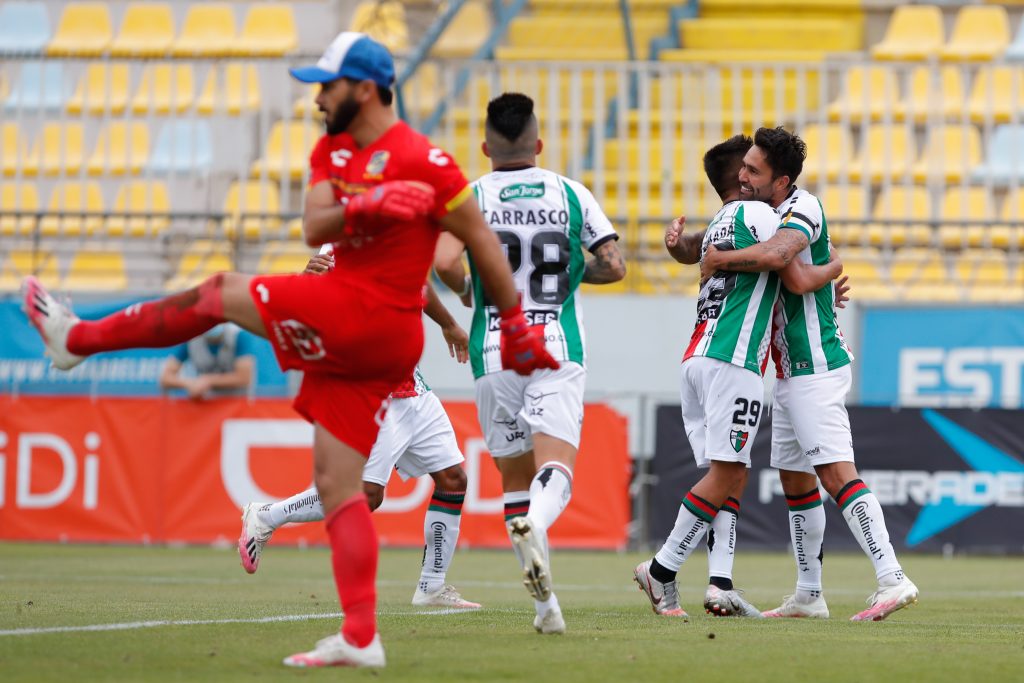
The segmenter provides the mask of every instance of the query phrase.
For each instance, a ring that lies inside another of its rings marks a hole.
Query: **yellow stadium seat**
[[[906,248],[894,252],[889,274],[890,278],[895,285],[901,285],[910,283],[919,284],[942,284],[948,282],[949,274],[941,252],[933,249]]]
[[[930,5],[900,5],[894,10],[882,41],[871,48],[870,52],[873,59],[886,60],[923,60],[938,56],[943,44],[944,35],[942,11],[939,7]]]
[[[150,145],[149,130],[146,124],[142,122],[113,121],[100,130],[95,149],[86,166],[89,175],[97,176],[102,175],[119,176],[129,174],[135,175],[141,172],[149,157]]]
[[[830,182],[835,181],[846,171],[853,159],[854,155],[852,136],[848,127],[841,124],[832,124],[828,125],[811,125],[798,133],[807,145],[807,155],[800,178],[815,181],[823,178]]]
[[[679,264],[667,256],[665,258],[647,259],[632,259],[627,263],[627,272],[634,287],[642,293],[657,294],[696,294],[699,277],[699,270],[696,266]]]
[[[425,62],[420,65],[412,77],[405,85],[402,91],[403,103],[406,113],[421,117],[425,117],[435,110],[443,92],[437,65],[432,62]]]
[[[954,264],[954,271],[956,278],[962,285],[971,286],[993,287],[998,286],[1011,286],[1011,268],[1006,251],[993,249],[968,249],[960,253]]]
[[[155,236],[165,232],[169,225],[170,204],[167,186],[162,182],[133,181],[121,185],[114,200],[113,214],[107,218],[105,225],[106,234],[117,237],[128,236],[134,237]]]
[[[912,133],[902,125],[886,126],[885,124],[868,128],[864,134],[857,157],[850,163],[849,173],[851,180],[857,181],[866,176],[872,183],[879,183],[886,178],[898,181],[905,177],[916,158],[916,151]]]
[[[79,3],[71,2],[65,8],[56,31],[46,49],[47,54],[54,55],[96,56],[105,53],[112,39],[112,25],[107,2],[85,2]]]
[[[949,42],[940,51],[941,58],[945,60],[968,61],[990,61],[1001,55],[1010,44],[1011,34],[1007,10],[1001,6],[962,6],[958,12]]]
[[[389,0],[382,2],[375,0],[366,0],[357,5],[350,24],[349,30],[365,33],[384,45],[393,53],[403,52],[409,48],[409,32],[404,7],[398,0]]]
[[[148,57],[164,56],[168,51],[174,38],[174,23],[170,6],[164,3],[129,3],[126,7],[120,32],[110,45],[109,52],[115,56]]]
[[[281,242],[275,241],[267,244],[261,255],[257,271],[262,274],[291,274],[303,272],[313,253],[311,249],[302,244],[291,241]]]
[[[286,227],[286,237],[291,240],[300,240],[304,238],[302,218],[296,218],[289,221]]]
[[[171,113],[182,113],[191,107],[194,97],[193,69],[190,64],[174,65],[167,63],[146,66],[142,74],[141,81],[132,102],[132,111],[138,114],[154,113],[164,115]]]
[[[986,242],[986,235],[991,230],[991,226],[980,224],[963,224],[964,221],[990,222],[996,217],[995,204],[989,190],[983,187],[951,187],[944,193],[940,214],[942,220],[952,222],[940,226],[939,238],[941,246],[948,249],[959,249],[965,247],[977,247],[984,246]]]
[[[965,103],[964,75],[960,66],[946,65],[937,70],[930,66],[915,67],[911,74],[908,93],[904,99],[895,105],[894,116],[896,121],[902,121],[908,117],[916,123],[921,123],[931,120],[955,120],[964,116]]]
[[[571,61],[589,60],[620,61],[628,57],[621,17],[617,16],[542,16],[518,16],[510,23],[508,31],[508,45],[496,48],[495,61],[504,62],[518,60],[542,60],[553,59]],[[664,19],[643,19],[637,18],[632,22],[638,58],[646,58],[647,46],[653,37],[666,33],[668,22]],[[571,32],[565,29],[571,25]]]
[[[37,212],[39,208],[39,200],[37,186],[33,183],[2,183],[0,187],[0,236],[23,236],[31,234],[35,228],[36,218],[30,215],[16,216],[11,214]]]
[[[104,206],[100,185],[94,181],[82,182],[69,181],[58,185],[52,191],[47,209],[48,214],[40,222],[40,233],[47,238],[55,235],[70,236],[92,235],[102,227]],[[86,217],[80,214],[91,214]]]
[[[301,180],[309,166],[309,156],[314,146],[322,135],[322,129],[315,124],[299,121],[278,121],[273,126],[267,139],[263,157],[252,164],[251,174],[254,178],[264,174],[275,181],[285,176],[293,180]]]
[[[38,171],[38,160],[30,153],[28,142],[17,123],[1,123],[0,128],[0,167],[4,176],[10,177],[16,175],[19,171],[26,175],[35,175]]]
[[[175,291],[187,289],[196,285],[206,278],[219,272],[233,271],[233,262],[229,244],[222,242],[215,242],[207,240],[195,240],[188,245],[180,259],[175,275],[169,279],[166,285],[166,290]]]
[[[443,58],[468,58],[473,56],[479,49],[491,31],[491,17],[488,9],[483,2],[476,0],[471,0],[464,4],[455,17],[442,34],[432,49],[431,53],[434,57]]]
[[[934,126],[929,128],[929,138],[920,160],[913,166],[912,171],[915,181],[921,183],[931,180],[940,180],[950,183],[958,183],[975,166],[981,162],[981,140],[979,130],[970,124],[953,124],[942,126]]]
[[[221,57],[230,55],[236,38],[236,31],[233,5],[225,3],[202,3],[189,5],[181,33],[171,46],[171,54],[177,57]]]
[[[837,245],[850,245],[866,243],[866,233],[861,227],[870,215],[867,192],[863,186],[855,185],[840,185],[826,182],[817,195],[823,207],[830,239]]]
[[[21,288],[23,278],[29,275],[34,275],[45,287],[55,288],[59,281],[58,261],[50,251],[25,251],[19,250],[9,252],[5,258],[0,255],[0,291],[15,291]]]
[[[122,114],[127,107],[129,96],[130,71],[128,63],[114,63],[103,61],[88,64],[85,75],[79,80],[76,91],[68,101],[67,108],[70,113],[75,114],[86,112],[93,114],[108,112],[115,114]]]
[[[981,245],[1004,249],[1024,249],[1024,190],[1019,189],[1008,193],[999,216],[999,224],[991,228],[987,241]]]
[[[933,243],[933,232],[928,222],[932,219],[931,196],[926,188],[915,186],[909,188],[902,186],[893,186],[878,198],[872,218],[875,223],[868,226],[867,231],[870,244],[877,245],[899,247],[906,245],[925,246]],[[909,224],[906,221],[922,221]]]
[[[317,120],[323,120],[323,115],[315,101],[320,91],[321,87],[318,83],[305,88],[305,93],[296,99],[293,105],[293,117],[297,119],[304,119],[309,118]]]
[[[43,128],[36,145],[34,155],[38,160],[40,172],[45,175],[78,175],[84,162],[84,126],[80,123],[61,124],[57,123],[46,123]]]
[[[1016,119],[1018,122],[1024,112],[1024,97],[1021,93],[1024,88],[1024,68],[1008,66],[992,66],[979,69],[969,96],[968,108],[971,120],[978,123],[988,122],[1003,123]]]
[[[851,67],[845,74],[843,89],[838,97],[828,108],[829,120],[836,121],[844,120],[857,123],[866,118],[871,121],[880,121],[887,110],[891,110],[898,97],[897,74],[891,69],[881,65],[866,67],[859,66]]]
[[[119,291],[127,288],[127,278],[123,253],[116,251],[89,251],[78,251],[72,259],[61,288],[70,291]]]
[[[233,239],[240,236],[249,239],[255,239],[280,230],[281,222],[279,218],[247,214],[277,214],[280,210],[279,192],[275,184],[252,181],[234,181],[229,189],[224,202],[223,210],[228,216],[222,221],[222,228],[227,237]]]
[[[863,24],[841,20],[805,18],[797,16],[786,18],[745,18],[741,21],[731,18],[701,18],[681,20],[678,25],[681,45],[686,49],[737,49],[770,51],[799,49],[809,51],[846,52],[863,50]]]
[[[240,34],[234,46],[233,53],[237,55],[252,56],[282,56],[299,46],[292,7],[288,4],[262,3],[250,5]]]
[[[207,78],[203,91],[197,101],[196,106],[197,111],[202,114],[225,113],[236,116],[244,112],[251,112],[259,110],[261,106],[261,93],[256,65],[251,63],[236,63],[227,63],[220,69],[214,67]]]

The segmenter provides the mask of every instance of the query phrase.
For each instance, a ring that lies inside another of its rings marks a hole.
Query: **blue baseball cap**
[[[383,87],[390,88],[396,78],[393,59],[387,48],[367,35],[356,32],[342,32],[337,36],[314,66],[292,68],[289,73],[299,81],[307,83],[325,83],[344,77],[359,81],[370,80]]]

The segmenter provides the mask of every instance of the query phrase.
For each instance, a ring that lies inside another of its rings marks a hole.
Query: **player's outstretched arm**
[[[460,363],[468,362],[468,335],[465,331],[455,320],[441,301],[433,287],[428,282],[426,286],[426,304],[423,311],[440,327],[449,349],[450,356]]]
[[[421,182],[399,180],[381,183],[341,204],[336,202],[329,181],[319,181],[307,192],[304,209],[303,233],[308,246],[318,246],[335,240],[344,235],[369,235],[395,223],[411,220],[428,214],[433,209],[435,193],[433,187]]]
[[[593,253],[595,257],[586,262],[582,279],[583,283],[600,284],[607,284],[617,282],[623,279],[626,273],[626,265],[617,243],[614,239],[610,239],[598,247]]]
[[[786,267],[809,243],[807,236],[800,230],[788,228],[780,228],[777,233],[768,240],[743,249],[722,251],[710,244],[701,262],[701,276],[703,280],[719,271],[761,272],[766,271],[777,271]]]
[[[842,274],[843,266],[841,259],[835,254],[829,263],[822,265],[813,265],[804,263],[799,259],[795,259],[778,272],[786,289],[795,294],[800,295],[816,291],[826,286]]]
[[[699,262],[703,240],[705,233],[704,229],[697,233],[684,233],[686,217],[681,215],[666,226],[664,241],[666,248],[671,256],[679,263],[691,265]]]

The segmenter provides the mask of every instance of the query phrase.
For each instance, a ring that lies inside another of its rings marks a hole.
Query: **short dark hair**
[[[380,101],[385,106],[390,106],[393,101],[393,94],[392,90],[379,84],[375,84]],[[360,80],[347,77],[342,77],[351,84],[359,84]]]
[[[488,103],[487,110],[486,126],[509,142],[515,142],[521,136],[534,115],[534,102],[530,97],[521,93],[509,92],[496,97]]]
[[[710,182],[720,197],[724,197],[739,185],[738,175],[741,167],[743,158],[747,152],[754,144],[750,137],[740,134],[732,137],[710,148],[703,157],[703,167]]]
[[[775,128],[759,128],[756,132],[754,138],[754,144],[764,153],[766,162],[772,170],[773,179],[784,175],[788,176],[791,184],[795,182],[802,171],[803,162],[806,158],[806,145],[802,139],[780,126]]]

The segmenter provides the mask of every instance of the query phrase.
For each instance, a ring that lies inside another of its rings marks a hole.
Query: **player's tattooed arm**
[[[599,284],[605,284],[617,282],[623,279],[626,273],[625,262],[615,239],[610,239],[599,246],[594,252],[594,257],[586,263],[582,279],[584,283]]]
[[[665,246],[669,253],[677,262],[685,264],[695,264],[699,262],[703,240],[705,234],[703,230],[697,233],[684,233],[686,217],[682,215],[667,225],[664,238]]]
[[[739,250],[720,251],[710,244],[701,262],[701,277],[702,281],[713,275],[716,271],[731,271],[752,272],[777,271],[786,267],[800,251],[807,247],[809,240],[801,230],[781,227],[771,239]]]
[[[813,265],[804,263],[799,259],[792,260],[786,267],[778,272],[786,289],[795,294],[804,294],[816,291],[828,285],[842,274],[843,264],[837,253],[833,251],[831,260],[827,264],[821,265]]]

